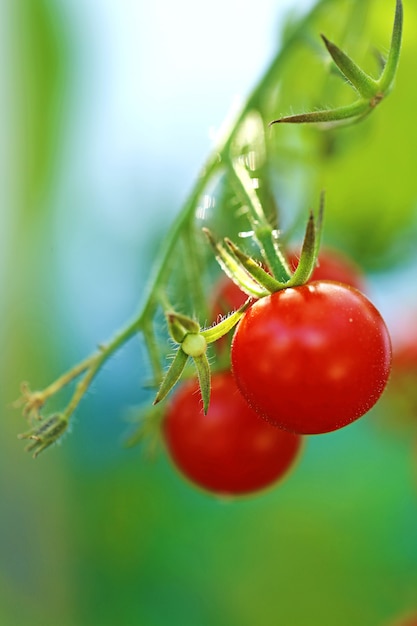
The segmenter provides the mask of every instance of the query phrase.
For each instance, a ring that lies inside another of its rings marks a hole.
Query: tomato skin
[[[391,364],[391,342],[385,322],[373,304],[360,292],[352,287],[329,281],[318,281],[294,288],[284,289],[259,300],[249,308],[237,326],[232,342],[231,352],[232,370],[240,390],[251,406],[270,423],[298,434],[316,434],[334,431],[356,420],[368,411],[380,397],[388,380]]]
[[[289,433],[273,427],[260,418],[247,404],[238,390],[231,372],[213,373],[210,405],[208,412],[204,415],[197,381],[193,379],[184,382],[175,394],[168,408],[163,424],[163,435],[169,455],[179,471],[194,484],[218,495],[240,495],[252,493],[271,485],[286,474],[298,456],[302,440],[300,436]]]

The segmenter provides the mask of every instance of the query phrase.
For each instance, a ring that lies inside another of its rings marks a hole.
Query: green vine
[[[192,191],[168,234],[149,281],[141,309],[131,322],[98,350],[41,391],[31,391],[27,384],[22,385],[22,396],[16,404],[23,407],[23,413],[29,419],[31,428],[19,437],[31,440],[27,448],[36,455],[61,436],[91,383],[106,361],[131,338],[139,333],[143,335],[151,366],[153,382],[159,389],[155,402],[161,402],[180,376],[190,358],[194,361],[200,379],[205,409],[209,403],[210,371],[205,349],[208,343],[218,340],[236,324],[250,302],[218,324],[204,330],[194,319],[177,313],[166,301],[165,291],[180,245],[192,260],[187,269],[187,283],[190,287],[193,313],[206,320],[208,315],[201,278],[205,265],[196,240],[196,211],[207,187],[216,177],[227,181],[227,186],[232,188],[245,212],[260,252],[271,273],[267,272],[229,240],[217,242],[211,233],[207,234],[221,263],[250,296],[262,297],[272,290],[306,282],[314,265],[320,237],[322,207],[317,220],[311,213],[302,254],[296,274],[291,274],[279,246],[275,208],[263,200],[262,194],[273,195],[268,183],[258,192],[254,183],[259,176],[267,181],[268,144],[265,131],[270,124],[354,121],[369,114],[391,90],[398,64],[402,29],[402,3],[397,0],[390,52],[380,78],[376,80],[368,76],[339,48],[323,36],[324,43],[335,64],[360,96],[358,101],[348,106],[282,117],[271,122],[268,117],[280,71],[288,55],[318,14],[332,0],[320,0],[309,14],[299,21],[231,126],[204,165]],[[154,320],[159,309],[164,312],[171,335],[178,344],[178,350],[168,373],[164,375],[163,361],[166,355],[160,353]],[[61,413],[43,418],[41,411],[48,399],[79,377],[69,404]],[[253,139],[248,140],[244,132],[246,125],[251,125]]]

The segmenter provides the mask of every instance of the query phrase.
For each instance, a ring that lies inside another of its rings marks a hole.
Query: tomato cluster
[[[264,489],[286,475],[299,453],[302,436],[330,432],[345,426],[361,417],[377,402],[388,380],[391,364],[391,344],[387,328],[380,314],[363,293],[366,285],[361,271],[351,262],[337,252],[324,250],[309,282],[303,286],[283,288],[254,302],[246,311],[235,329],[230,350],[231,369],[213,373],[210,405],[206,415],[203,410],[197,379],[187,380],[174,395],[165,416],[163,434],[169,455],[181,473],[193,483],[208,491],[225,495],[241,495]],[[213,290],[212,319],[243,305],[247,297],[234,282],[224,276]],[[288,254],[289,267],[294,270],[297,264],[297,254]]]

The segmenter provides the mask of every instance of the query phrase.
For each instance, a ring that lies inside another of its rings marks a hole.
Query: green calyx
[[[289,273],[288,264],[280,251],[276,253],[275,264],[286,263],[279,275],[288,275],[287,281],[278,280],[273,274],[273,268],[268,264],[269,256],[264,255],[263,264],[259,263],[244,252],[235,244],[226,237],[223,242],[217,242],[211,233],[205,229],[207,237],[215,252],[218,262],[227,275],[239,286],[241,290],[249,295],[258,299],[285,288],[299,286],[307,282],[315,268],[318,256],[323,222],[324,204],[324,195],[322,194],[317,217],[311,211],[306,228],[298,266],[293,273]]]
[[[215,253],[217,261],[225,272],[249,297],[240,308],[207,329],[201,329],[198,323],[193,319],[169,309],[165,313],[170,336],[178,345],[175,355],[162,381],[154,401],[154,405],[162,401],[179,380],[191,357],[198,377],[205,414],[209,407],[211,383],[210,369],[207,353],[208,345],[218,340],[229,332],[238,322],[253,300],[268,296],[275,291],[304,284],[310,278],[317,261],[322,224],[324,200],[322,196],[317,217],[311,211],[307,225],[299,262],[295,273],[289,273],[288,265],[277,247],[274,262],[275,267],[285,263],[278,271],[279,276],[288,276],[286,282],[275,278],[267,262],[271,257],[271,251],[264,252],[264,265],[266,269],[227,238],[222,242],[218,242],[207,228],[204,231]]]
[[[207,342],[205,338],[202,334],[198,333],[188,333],[185,337],[181,345],[182,350],[189,356],[193,358],[198,358],[205,354],[207,349]]]
[[[344,123],[355,122],[369,114],[389,93],[393,86],[398,66],[401,46],[403,23],[403,11],[402,0],[396,0],[396,7],[390,49],[384,66],[379,79],[374,79],[365,72],[344,52],[335,44],[322,35],[321,36],[328,52],[341,73],[348,83],[359,95],[359,99],[350,105],[281,117],[270,122],[270,125],[285,123]]]
[[[171,311],[167,311],[166,316],[169,332],[173,340],[178,343],[181,344],[189,333],[194,334],[198,333],[200,329],[199,323],[187,316]]]
[[[253,300],[249,298],[239,309],[207,329],[201,329],[198,323],[193,319],[170,310],[166,312],[166,317],[170,334],[173,340],[179,345],[170,366],[164,376],[153,403],[155,405],[164,399],[183,375],[190,358],[197,372],[203,403],[204,412],[207,412],[210,400],[211,380],[210,367],[207,352],[208,345],[216,341],[227,334],[238,322]]]

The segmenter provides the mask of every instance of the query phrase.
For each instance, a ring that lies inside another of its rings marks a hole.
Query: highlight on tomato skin
[[[269,422],[288,431],[303,434],[320,434],[337,430],[356,420],[370,410],[380,397],[388,381],[391,365],[391,341],[386,324],[377,309],[360,291],[346,285],[329,281],[317,281],[300,287],[284,289],[259,300],[250,307],[240,321],[234,333],[231,349],[232,368],[238,387],[250,405]]]
[[[162,426],[162,433],[169,456],[180,473],[194,485],[214,494],[222,496],[235,496],[252,494],[271,486],[288,474],[299,456],[303,438],[273,427],[257,415],[249,406],[239,392],[231,372],[213,373],[210,407],[204,416],[197,380],[193,379],[185,381],[174,395],[168,407]]]

